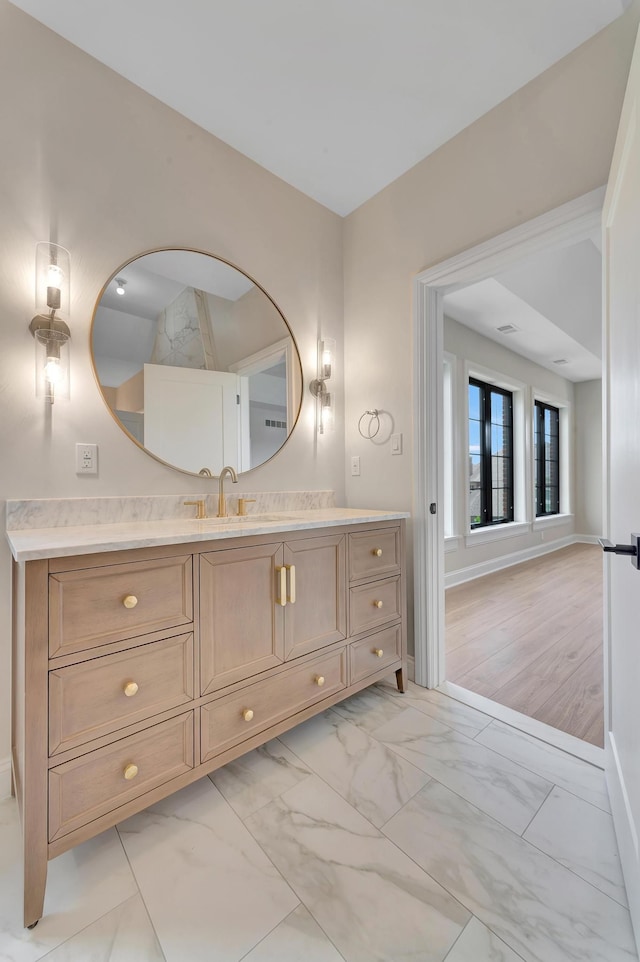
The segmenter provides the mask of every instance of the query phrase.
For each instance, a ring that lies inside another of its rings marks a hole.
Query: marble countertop
[[[9,530],[6,534],[14,559],[20,562],[124,549],[209,541],[323,527],[386,521],[408,518],[407,512],[338,508],[324,508],[298,511],[269,512],[265,517],[248,515],[246,519],[230,518],[222,523],[214,517],[206,520],[178,519],[111,523]]]

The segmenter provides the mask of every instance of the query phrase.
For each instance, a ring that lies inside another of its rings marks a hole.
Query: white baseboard
[[[639,955],[640,955],[640,860],[638,835],[613,733],[609,732],[606,753],[606,769],[607,783],[612,809],[617,840],[635,937]]]
[[[407,666],[407,672],[409,680],[415,682],[415,657],[412,655],[408,655],[407,658],[408,665]]]
[[[503,555],[487,561],[445,573],[445,589],[456,586],[533,559],[577,543],[598,543],[597,536],[573,534],[562,538],[548,542],[543,542],[529,548]]]
[[[9,797],[11,793],[11,758],[9,757],[0,760],[0,800]]]

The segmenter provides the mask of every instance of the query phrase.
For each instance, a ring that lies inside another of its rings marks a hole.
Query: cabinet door
[[[283,556],[282,543],[216,551],[200,555],[200,611],[201,693],[206,694],[282,663],[284,656],[283,634],[284,610],[280,603],[280,573]]]
[[[285,624],[285,657],[289,659],[312,652],[332,643],[346,638],[346,594],[345,537],[340,535],[311,538],[284,544],[284,563],[287,569],[287,582],[288,588]]]

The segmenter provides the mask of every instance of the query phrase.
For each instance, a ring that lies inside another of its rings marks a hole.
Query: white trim
[[[575,516],[570,513],[560,513],[562,514],[543,516],[536,518],[533,522],[533,530],[535,531],[558,526],[562,526],[571,523],[575,520]]]
[[[461,468],[459,461],[458,424],[458,358],[450,352],[443,351],[443,443],[444,497],[443,502],[445,541],[445,550],[455,550],[447,546],[447,542],[456,537],[460,529],[458,523],[459,495]]]
[[[445,553],[450,553],[459,550],[461,540],[459,536],[450,536],[445,538]]]
[[[574,536],[575,543],[599,544],[599,540],[598,536],[592,535],[581,535],[579,534]]]
[[[415,660],[414,656],[408,655],[407,658],[407,672],[409,680],[415,682]]]
[[[533,559],[568,546],[582,540],[573,535],[569,536],[514,552],[489,560],[445,573],[445,588],[453,587]]]
[[[434,687],[440,682],[441,659],[438,645],[431,640],[444,637],[444,519],[442,511],[437,512],[437,505],[443,503],[444,477],[442,425],[443,358],[443,312],[442,297],[436,289],[417,281],[414,317],[414,501],[412,514],[414,541],[414,583],[418,588],[414,593],[415,680],[421,686]],[[425,323],[425,318],[437,318],[440,323]],[[432,515],[429,509],[431,503],[436,503],[436,514]]]
[[[11,794],[11,758],[9,757],[0,760],[0,800],[9,797]]]
[[[605,768],[605,751],[600,748],[530,717],[445,680],[438,688],[439,691],[504,723],[584,761],[600,769]]]
[[[531,523],[524,521],[515,521],[501,524],[483,526],[469,531],[465,536],[465,543],[466,547],[471,547],[475,545],[489,543],[509,538],[522,536],[531,532]]]
[[[560,248],[581,240],[593,231],[601,229],[601,211],[605,188],[599,188],[583,196],[442,262],[416,276],[414,284],[413,369],[414,397],[414,501],[413,505],[415,630],[416,682],[434,688],[445,679],[444,624],[444,537],[441,511],[434,516],[429,514],[429,503],[441,504],[443,495],[442,434],[443,293],[503,272],[524,257],[553,247]]]
[[[287,429],[290,434],[297,412],[296,389],[294,382],[294,362],[293,343],[291,337],[286,337],[230,365],[228,370],[243,377],[247,377],[260,373],[275,362],[284,353],[286,372],[286,389]]]

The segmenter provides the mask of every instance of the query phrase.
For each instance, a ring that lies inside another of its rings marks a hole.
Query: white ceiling
[[[445,314],[508,349],[525,357],[563,377],[574,382],[601,378],[601,254],[591,239],[580,243],[529,257],[511,270],[448,294],[444,298]],[[514,325],[518,330],[505,334],[497,330],[504,325]],[[567,360],[568,364],[558,365],[553,362],[559,359]]]
[[[107,3],[70,0],[13,0],[14,4],[113,69],[294,186],[340,214],[345,215],[620,15],[631,0],[180,0],[111,0]]]

